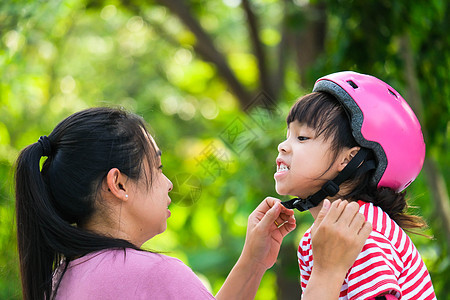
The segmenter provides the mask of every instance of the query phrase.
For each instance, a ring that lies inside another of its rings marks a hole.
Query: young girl
[[[24,299],[214,299],[211,294],[191,270],[179,260],[160,254],[143,251],[139,248],[147,240],[165,231],[170,213],[169,209],[172,184],[162,171],[161,152],[146,128],[145,122],[139,117],[121,110],[106,108],[92,108],[73,114],[59,123],[49,136],[44,136],[21,151],[17,161],[16,178],[16,214],[19,258]],[[241,256],[217,295],[216,299],[253,299],[264,272],[275,263],[283,237],[295,228],[294,212],[281,206],[278,199],[267,197],[249,217],[246,239]],[[335,284],[327,299],[333,299],[348,268],[354,260],[370,231],[370,226],[362,217],[353,203],[348,205],[344,202],[330,205],[328,215],[322,212],[317,223],[322,223],[313,234],[317,269],[310,280],[309,299],[317,299],[323,282]],[[327,254],[333,244],[323,244],[324,240],[332,240],[339,245],[331,256]],[[329,228],[331,224],[341,223],[338,229]],[[329,264],[333,256],[340,264]],[[46,157],[41,169],[40,162],[42,157]],[[276,227],[275,222],[285,224]]]
[[[291,109],[287,118],[287,139],[278,146],[277,171],[274,175],[277,193],[299,197],[283,203],[286,207],[309,211],[315,219],[325,197],[329,199],[345,198],[359,203],[360,211],[373,226],[373,231],[354,264],[349,270],[341,288],[340,299],[369,299],[377,297],[409,299],[436,299],[429,274],[417,250],[404,230],[421,228],[426,225],[421,218],[406,214],[407,205],[403,191],[419,174],[425,157],[425,146],[419,122],[405,100],[391,87],[377,78],[353,72],[339,72],[319,79],[314,86],[313,92],[299,99]],[[313,265],[310,229],[300,241],[298,252],[302,290],[308,285]]]

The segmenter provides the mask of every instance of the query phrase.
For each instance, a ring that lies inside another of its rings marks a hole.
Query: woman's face
[[[157,165],[151,167],[154,168],[152,182],[150,182],[150,167],[145,159],[144,163],[145,171],[137,181],[133,181],[131,188],[131,193],[129,194],[131,206],[129,212],[134,221],[135,233],[138,240],[143,243],[156,235],[165,231],[167,227],[167,220],[171,214],[169,207],[171,200],[168,194],[173,188],[172,182],[163,174],[161,160],[161,152],[152,138],[150,139],[157,151]]]

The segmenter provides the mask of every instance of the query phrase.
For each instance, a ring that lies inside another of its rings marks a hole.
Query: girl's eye
[[[298,140],[301,141],[305,141],[309,139],[308,137],[302,136],[298,136]]]
[[[163,169],[163,165],[161,165],[157,168],[161,170]]]

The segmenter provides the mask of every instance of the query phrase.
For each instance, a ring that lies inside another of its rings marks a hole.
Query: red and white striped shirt
[[[413,243],[404,231],[384,212],[378,207],[370,203],[359,201],[360,211],[373,226],[373,230],[353,265],[349,271],[342,286],[339,299],[369,299],[384,294],[390,294],[399,299],[436,299],[430,276],[425,265]],[[302,290],[305,289],[312,271],[313,262],[310,231],[310,227],[301,240],[298,249],[298,260],[300,269]]]

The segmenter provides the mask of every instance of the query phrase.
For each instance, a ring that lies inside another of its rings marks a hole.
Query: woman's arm
[[[323,207],[316,220],[312,232],[313,251],[315,265],[306,290],[303,296],[303,300],[320,299],[338,299],[340,288],[347,272],[361,250],[364,243],[371,231],[371,225],[365,221],[363,216],[358,213],[358,205],[339,200],[330,205],[329,201],[325,199]],[[266,270],[273,266],[277,258],[282,240],[288,233],[295,229],[295,223],[294,212],[280,205],[280,200],[268,197],[261,203],[249,217],[246,240],[242,254],[217,295],[215,299],[254,299],[261,280]],[[283,225],[277,227],[276,223]]]
[[[238,261],[231,271],[222,287],[216,296],[216,299],[234,299],[238,300],[250,299],[254,299],[261,280],[266,270],[273,266],[276,261],[283,238],[290,232],[295,229],[296,224],[293,211],[284,207],[280,204],[280,200],[274,198],[268,197],[249,215],[248,222],[247,233],[243,251]],[[275,222],[280,225],[278,227]]]
[[[312,245],[314,260],[314,266],[307,287],[303,294],[303,300],[319,300],[338,299],[342,284],[349,269],[354,262],[361,250],[372,229],[371,223],[366,222],[362,214],[358,213],[359,205],[355,202],[348,203],[345,201],[337,200],[330,205],[329,201],[325,200],[321,211],[316,219],[313,227],[311,231],[312,239]]]

